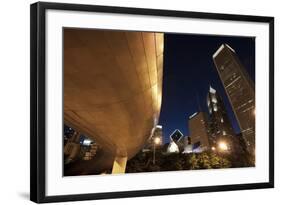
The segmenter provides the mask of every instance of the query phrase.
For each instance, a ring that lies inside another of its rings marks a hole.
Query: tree
[[[220,164],[220,159],[216,154],[212,153],[210,155],[210,159],[211,167],[216,169],[219,168],[220,168],[221,164],[220,166],[221,162]]]
[[[196,154],[193,153],[191,156],[190,161],[189,159],[190,169],[199,169],[200,167],[198,162],[198,158],[197,158]]]
[[[205,153],[200,153],[198,156],[198,161],[200,169],[208,169],[212,168],[210,162],[209,156],[208,154],[204,152]]]
[[[211,152],[184,154],[180,153],[166,154],[160,151],[156,151],[156,161],[153,165],[153,153],[151,152],[144,153],[140,152],[133,158],[127,162],[126,172],[129,173],[143,172],[166,171],[188,170],[205,169],[209,169],[216,168],[214,169],[223,168],[228,168],[232,166],[231,161],[225,156],[221,156],[215,153]]]

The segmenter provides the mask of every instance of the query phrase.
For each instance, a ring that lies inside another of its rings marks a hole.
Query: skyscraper
[[[255,151],[255,87],[253,82],[250,78],[245,68],[241,63],[234,49],[232,49],[228,44],[222,44],[217,51],[213,54],[213,60],[227,95],[241,130],[241,132],[245,140],[247,145],[247,149],[250,153],[254,155]]]
[[[218,140],[222,137],[232,135],[234,135],[233,129],[229,119],[223,102],[222,99],[216,90],[210,86],[209,91],[207,95],[207,104],[210,118],[208,128],[209,135],[211,144],[215,145]]]
[[[209,148],[209,139],[207,131],[207,126],[206,113],[202,112],[197,112],[195,113],[189,117],[189,127],[191,143],[194,144],[200,142],[200,146],[202,150],[210,149]]]
[[[168,146],[167,152],[170,153],[175,153],[182,152],[184,148],[186,138],[184,136],[182,132],[178,129],[177,129],[173,131],[169,137],[170,138],[170,142]]]
[[[180,130],[176,129],[177,130],[174,130],[172,134],[170,136],[170,140],[175,142],[176,144],[183,136],[184,138],[184,136]]]

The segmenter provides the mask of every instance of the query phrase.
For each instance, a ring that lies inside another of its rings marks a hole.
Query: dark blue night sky
[[[159,124],[163,126],[164,141],[169,142],[169,136],[175,129],[179,129],[185,135],[189,135],[188,126],[188,117],[200,109],[203,111],[207,111],[206,97],[210,85],[217,90],[217,91],[223,99],[235,132],[238,133],[239,129],[221,82],[212,59],[212,56],[222,43],[227,43],[235,50],[242,63],[246,68],[253,81],[255,81],[255,39],[247,37],[228,37],[220,36],[198,35],[165,34],[164,61],[163,89],[162,106],[160,115]]]

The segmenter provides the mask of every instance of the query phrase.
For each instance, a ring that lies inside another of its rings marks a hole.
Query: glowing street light
[[[161,141],[162,140],[158,137],[157,136],[154,140],[154,144],[157,145],[159,145]]]
[[[218,148],[222,151],[227,151],[228,149],[227,143],[223,141],[221,141],[220,143],[219,141]]]
[[[160,137],[156,137],[155,139],[154,137],[153,150],[153,164],[155,164],[155,148],[157,144],[158,146],[161,142],[161,141]]]
[[[212,151],[215,151],[217,149],[215,147],[211,147]]]

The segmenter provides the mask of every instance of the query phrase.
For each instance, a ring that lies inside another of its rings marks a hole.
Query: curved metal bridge
[[[65,123],[82,133],[95,139],[102,147],[103,151],[102,160],[98,160],[100,168],[113,166],[112,173],[122,173],[125,171],[126,161],[132,157],[139,151],[150,136],[153,128],[158,123],[162,94],[163,57],[164,41],[163,34],[150,32],[130,32],[84,29],[64,28],[64,119]],[[89,163],[85,167],[89,169]],[[78,169],[75,167],[73,172]]]

